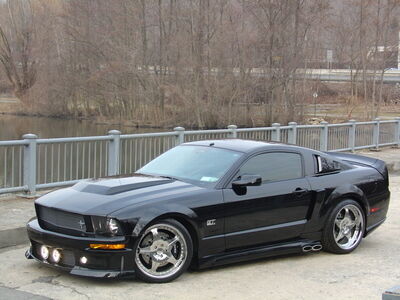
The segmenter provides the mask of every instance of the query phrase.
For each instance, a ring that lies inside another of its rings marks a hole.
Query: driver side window
[[[302,160],[301,155],[296,153],[282,152],[274,152],[268,153],[261,154],[251,158],[241,166],[239,173],[239,176],[247,174],[248,175],[260,175],[263,182],[277,181],[293,179],[299,178],[303,177]]]

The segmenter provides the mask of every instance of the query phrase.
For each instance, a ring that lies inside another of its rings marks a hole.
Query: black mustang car
[[[140,278],[149,282],[168,282],[180,276],[188,267],[201,268],[251,259],[291,253],[325,251],[341,254],[349,253],[358,247],[360,240],[385,221],[390,198],[388,172],[384,162],[376,159],[351,154],[325,153],[295,146],[235,139],[200,141],[183,144],[164,153],[130,176],[88,180],[80,182],[72,187],[55,191],[36,200],[35,204],[37,216],[26,225],[31,245],[25,256],[77,275],[97,277],[113,277],[135,273]]]

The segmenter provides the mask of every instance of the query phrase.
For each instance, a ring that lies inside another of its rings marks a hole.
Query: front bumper
[[[46,265],[69,272],[70,274],[89,277],[107,278],[111,278],[130,275],[134,275],[133,267],[134,255],[132,249],[128,248],[120,250],[107,250],[91,249],[88,245],[92,243],[105,244],[121,244],[132,245],[130,238],[125,236],[104,238],[86,237],[71,236],[45,230],[41,228],[37,219],[33,219],[27,225],[28,236],[31,242],[31,246],[26,253],[26,258],[32,258]],[[56,264],[51,258],[43,259],[40,254],[40,247],[43,245],[47,246],[50,250],[57,249],[61,252],[61,260]],[[87,261],[85,264],[81,262],[81,257],[86,257]]]

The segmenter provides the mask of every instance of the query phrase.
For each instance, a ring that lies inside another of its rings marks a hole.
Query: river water
[[[33,133],[37,135],[41,138],[69,137],[84,136],[107,135],[108,131],[113,129],[120,130],[123,134],[134,133],[154,132],[165,131],[161,129],[147,128],[139,128],[117,125],[97,124],[89,120],[70,120],[40,117],[17,116],[11,115],[0,115],[0,140],[8,140],[21,139],[24,134],[29,133]]]

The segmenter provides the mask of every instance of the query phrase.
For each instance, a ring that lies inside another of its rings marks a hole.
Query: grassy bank
[[[0,114],[23,116],[42,117],[60,119],[91,120],[94,124],[107,125],[116,125],[125,127],[138,128],[170,129],[176,126],[183,126],[189,129],[196,129],[195,125],[188,123],[184,123],[178,118],[171,119],[169,122],[161,122],[156,119],[152,120],[128,119],[122,117],[88,116],[65,114],[66,115],[48,113],[44,110],[38,111],[31,108],[24,107],[21,102],[14,98],[8,97],[0,97]],[[320,97],[316,103],[305,103],[301,109],[305,112],[302,120],[297,120],[301,124],[317,123],[323,120],[333,123],[338,123],[353,119],[361,121],[370,119],[365,112],[365,104],[361,102],[350,103],[345,99],[337,97]],[[236,124],[241,127],[262,126],[268,126],[271,124],[265,124],[263,118],[264,104],[252,104],[246,112],[250,123]],[[379,117],[385,119],[392,119],[400,116],[400,104],[391,104],[387,105],[382,105]],[[235,108],[237,114],[248,109],[243,105],[237,105]],[[227,124],[219,126],[206,126],[206,128],[224,128]],[[282,120],[281,124],[286,124]]]

